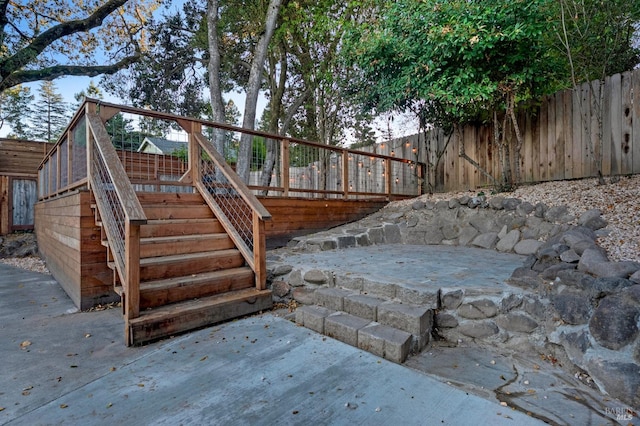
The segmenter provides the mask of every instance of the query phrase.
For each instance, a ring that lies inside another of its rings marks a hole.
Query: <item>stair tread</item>
[[[238,249],[226,249],[222,250],[200,252],[196,253],[162,256],[146,258],[140,258],[140,266],[151,266],[157,264],[173,263],[187,260],[200,258],[225,256],[239,254]]]
[[[219,221],[215,218],[204,218],[182,219],[178,219],[169,218],[165,219],[148,219],[146,225],[177,224],[182,224],[203,223],[207,223],[215,221]]]
[[[196,311],[204,308],[246,300],[250,300],[255,297],[263,297],[272,295],[270,290],[256,290],[254,287],[249,289],[243,289],[186,301],[174,303],[140,312],[140,316],[129,320],[130,326],[134,326],[161,320],[191,311]]]
[[[211,239],[225,239],[229,236],[225,233],[209,233],[207,234],[191,234],[171,236],[151,237],[146,237],[140,238],[141,244],[160,243],[179,241],[195,241]]]
[[[218,278],[222,278],[236,275],[241,276],[249,276],[253,274],[253,271],[248,267],[240,267],[236,268],[227,269],[178,277],[147,281],[139,283],[141,291],[150,290],[160,290],[164,288],[169,288],[183,285],[196,284],[200,282]]]

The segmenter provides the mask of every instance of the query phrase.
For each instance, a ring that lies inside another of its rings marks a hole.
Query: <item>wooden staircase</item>
[[[140,273],[139,316],[129,320],[127,326],[128,344],[138,345],[204,326],[268,309],[272,306],[271,292],[267,290],[257,290],[254,272],[246,263],[241,253],[199,193],[160,193],[138,192],[137,196],[147,218],[147,223],[140,226]],[[120,283],[114,262],[110,261],[109,265],[114,271],[114,289],[123,299],[127,297]],[[109,245],[103,229],[102,240],[108,251],[108,258],[112,259]],[[97,223],[102,225],[96,208]]]

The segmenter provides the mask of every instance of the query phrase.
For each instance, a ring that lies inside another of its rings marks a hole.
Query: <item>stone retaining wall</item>
[[[436,203],[417,201],[407,205],[394,205],[358,222],[313,235],[292,240],[288,249],[298,251],[318,251],[381,244],[434,244],[468,246],[527,255],[523,266],[515,270],[507,284],[522,291],[506,291],[499,295],[466,295],[462,289],[439,290],[433,333],[438,337],[454,342],[469,341],[537,352],[543,356],[564,360],[563,367],[594,381],[601,390],[635,407],[640,407],[640,262],[610,262],[605,251],[597,245],[597,237],[606,232],[606,223],[598,210],[589,210],[577,218],[569,214],[567,207],[548,207],[543,204],[533,205],[514,198],[494,197],[490,199],[466,196]],[[304,274],[286,265],[274,265],[270,270],[274,293],[278,300],[295,299],[305,304],[314,288],[330,285],[349,288],[349,277],[334,277],[320,271]]]

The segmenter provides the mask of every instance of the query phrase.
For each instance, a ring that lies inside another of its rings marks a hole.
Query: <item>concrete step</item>
[[[432,306],[402,303],[362,294],[349,290],[338,288],[320,288],[315,291],[315,304],[336,311],[343,311],[352,315],[406,332],[412,335],[411,351],[420,352],[429,342],[433,327],[433,315],[436,306]]]
[[[296,323],[310,329],[366,351],[396,363],[403,363],[407,358],[410,352],[412,344],[412,335],[404,331],[340,311],[336,311],[317,305],[300,306],[296,311]]]

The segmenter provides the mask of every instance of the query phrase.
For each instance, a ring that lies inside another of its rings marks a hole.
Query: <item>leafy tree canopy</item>
[[[349,48],[347,58],[355,63],[362,73],[358,91],[362,92],[365,106],[378,112],[396,109],[405,111],[416,107],[416,103],[429,122],[443,126],[490,117],[490,113],[498,108],[505,108],[509,95],[521,101],[555,90],[552,71],[558,64],[557,56],[545,43],[545,30],[549,23],[550,0],[497,0],[492,2],[459,0],[445,1],[427,0],[423,1],[399,0],[382,9],[379,16],[354,29],[348,41]]]
[[[136,61],[147,46],[145,26],[160,0],[70,0],[63,2],[52,0],[31,0],[27,1],[0,1],[0,92],[17,85],[40,80],[50,80],[63,76],[93,76],[114,72]]]

